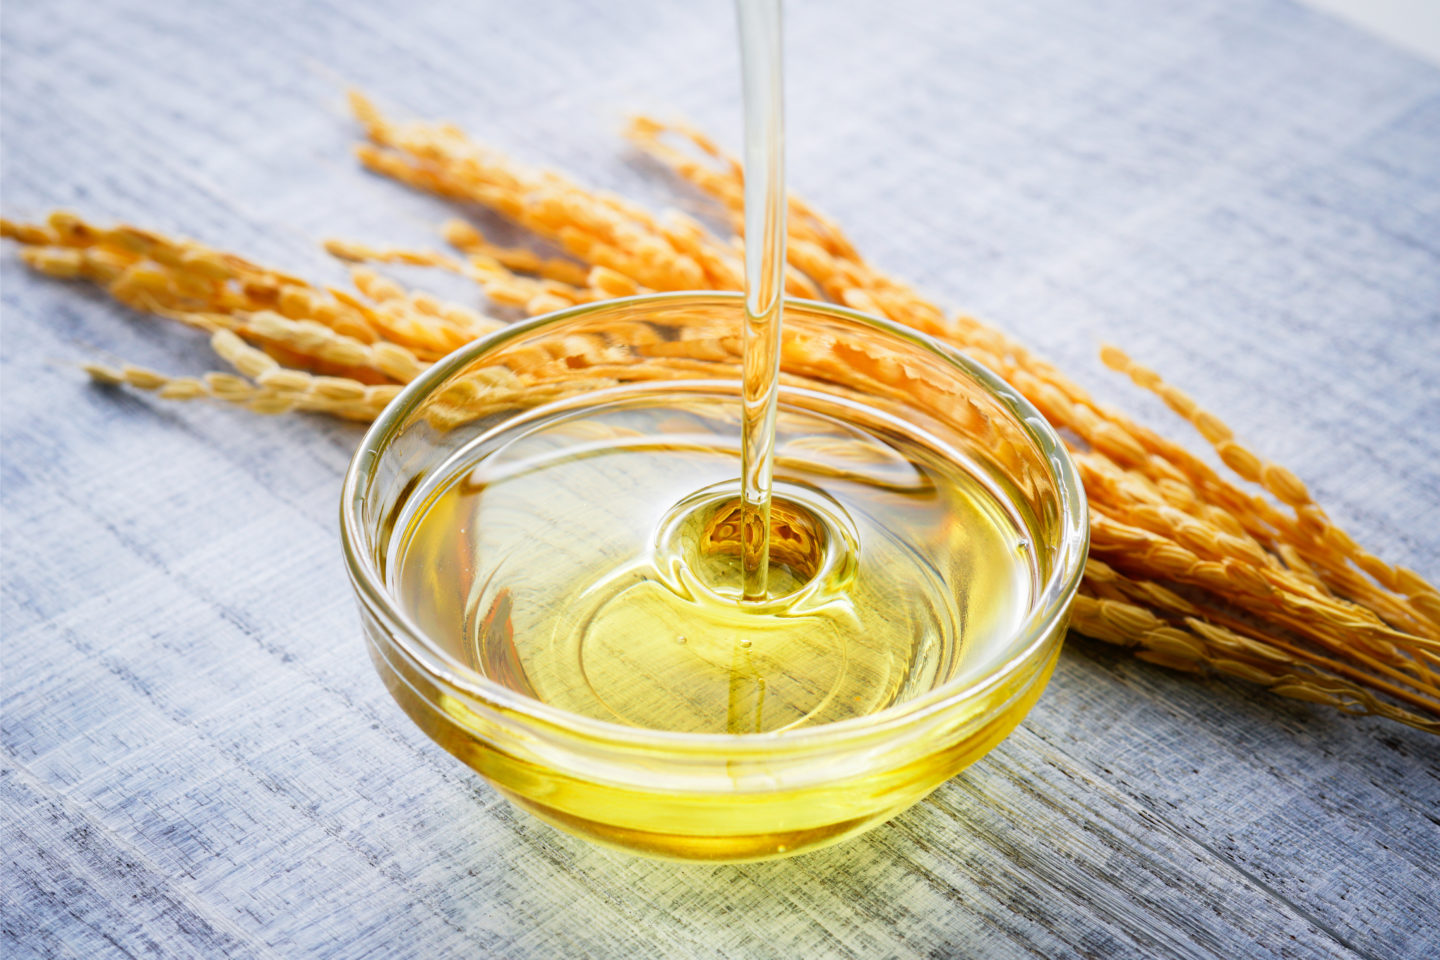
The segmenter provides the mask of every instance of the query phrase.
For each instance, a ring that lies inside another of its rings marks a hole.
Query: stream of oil
[[[781,0],[737,0],[740,39],[745,125],[744,171],[745,293],[741,482],[742,598],[756,603],[767,597],[772,483],[786,256],[787,214],[784,155],[783,30]]]

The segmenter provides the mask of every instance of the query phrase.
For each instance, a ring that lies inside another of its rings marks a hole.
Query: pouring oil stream
[[[745,123],[744,150],[745,311],[743,337],[743,382],[741,530],[742,602],[764,600],[767,594],[771,503],[786,253],[786,217],[783,120],[782,15],[780,0],[737,0]]]

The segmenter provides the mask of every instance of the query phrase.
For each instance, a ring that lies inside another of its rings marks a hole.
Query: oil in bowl
[[[1039,415],[994,377],[922,336],[836,307],[788,304],[776,428],[766,594],[742,601],[738,297],[676,294],[613,302],[539,319],[461,350],[407,390],[369,434],[347,481],[346,541],[376,663],[395,697],[428,733],[524,807],[571,832],[640,852],[686,859],[754,859],[806,850],[862,830],[907,807],[999,741],[1029,709],[1049,673],[1084,556],[1084,501],[1064,450]]]
[[[1022,522],[973,475],[900,421],[857,422],[805,409],[803,396],[783,397],[776,438],[776,498],[771,508],[769,592],[762,603],[740,603],[738,396],[733,393],[636,387],[562,405],[484,437],[399,522],[391,586],[403,610],[454,657],[491,681],[544,703],[594,719],[665,731],[738,734],[783,731],[871,715],[943,685],[967,662],[1011,638],[1034,592],[1036,573]]]

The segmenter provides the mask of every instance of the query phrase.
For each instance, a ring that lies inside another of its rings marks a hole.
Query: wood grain
[[[359,431],[312,417],[266,420],[208,407],[171,405],[86,385],[76,365],[101,355],[192,373],[209,363],[201,340],[69,285],[28,275],[7,255],[0,270],[2,567],[0,941],[6,957],[1251,957],[1431,957],[1440,941],[1440,745],[1417,732],[1170,673],[1072,637],[1050,688],[1020,730],[982,762],[888,826],[838,848],[776,864],[677,867],[592,848],[519,814],[420,735],[389,700],[365,659],[335,539],[338,482]],[[1363,542],[1435,579],[1440,565],[1440,71],[1281,0],[1026,3],[792,5],[790,12],[790,167],[801,190],[846,223],[875,258],[948,301],[1003,323],[1112,400],[1177,433],[1162,409],[1103,372],[1093,354],[1101,338],[1119,342],[1231,421],[1248,442],[1294,468]],[[614,136],[627,109],[685,114],[734,143],[740,128],[731,14],[723,5],[415,3],[174,3],[13,2],[0,23],[0,204],[8,216],[38,216],[57,205],[186,234],[324,279],[344,277],[317,246],[326,237],[432,245],[446,206],[363,174],[351,160],[342,88],[358,83],[390,108],[454,119],[507,151],[660,204],[672,187]]]

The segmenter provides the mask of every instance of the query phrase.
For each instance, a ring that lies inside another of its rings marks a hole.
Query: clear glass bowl
[[[795,854],[851,836],[895,816],[994,747],[1019,722],[1041,693],[1055,663],[1089,543],[1086,502],[1076,470],[1057,435],[1034,407],[997,376],[953,349],[900,325],[828,304],[792,300],[785,308],[782,369],[790,395],[874,404],[948,443],[1028,527],[1036,564],[1036,586],[1017,630],[933,690],[872,715],[806,728],[759,734],[689,734],[632,727],[566,712],[492,682],[422,630],[397,602],[388,564],[398,520],[446,461],[485,432],[603,382],[736,380],[743,299],[737,294],[656,294],[583,306],[517,324],[455,351],[406,388],[369,429],[347,473],[341,507],[343,545],[373,662],[394,698],[424,731],[515,803],[553,825],[597,842],[652,856],[691,860],[748,860]],[[540,359],[574,358],[573,371],[535,380],[524,375]],[[831,360],[817,366],[816,350]]]

